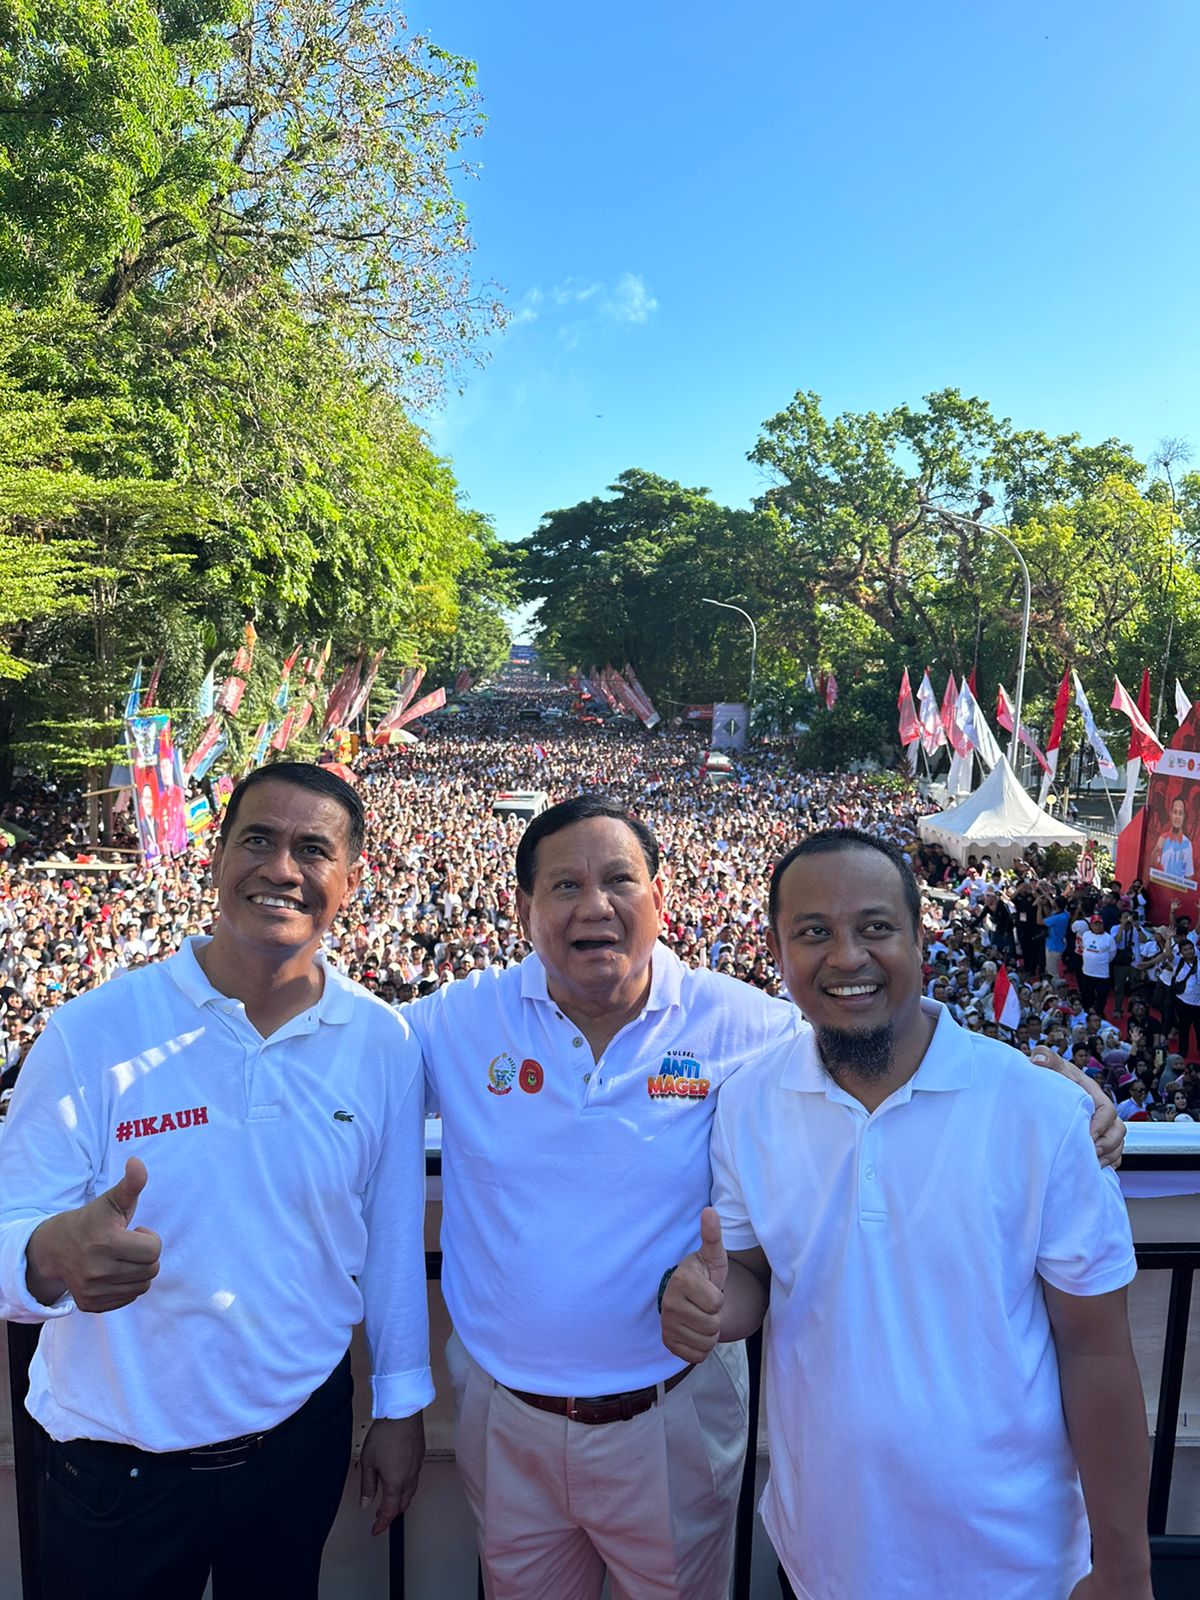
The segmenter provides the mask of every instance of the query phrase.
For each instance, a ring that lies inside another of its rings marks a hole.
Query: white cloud
[[[617,321],[638,324],[645,323],[657,309],[658,303],[639,274],[627,272],[622,274],[615,287],[606,297],[602,305],[604,313]]]
[[[659,306],[641,275],[626,271],[613,284],[570,277],[546,290],[537,285],[525,292],[509,320],[509,327],[514,328],[536,322],[553,309],[584,308],[613,322],[637,325],[646,323]],[[583,336],[583,323],[577,320],[559,325],[557,339],[569,349],[575,349]]]

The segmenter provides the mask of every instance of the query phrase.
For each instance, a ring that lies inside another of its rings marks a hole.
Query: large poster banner
[[[1200,860],[1200,754],[1193,750],[1170,749],[1165,752],[1147,787],[1143,874],[1150,888],[1151,916],[1157,922],[1166,922],[1172,900],[1179,900],[1179,909],[1196,918],[1197,865]]]
[[[745,703],[726,702],[713,704],[712,749],[741,749],[745,747],[747,732],[747,708]]]
[[[145,863],[154,864],[180,854],[187,848],[188,839],[185,794],[181,785],[171,736],[170,717],[164,714],[129,718],[126,722],[126,738],[139,842]]]

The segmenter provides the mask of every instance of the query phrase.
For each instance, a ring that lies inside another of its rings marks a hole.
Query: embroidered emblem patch
[[[517,1070],[515,1060],[506,1052],[501,1052],[489,1063],[487,1088],[492,1094],[505,1095],[511,1092],[512,1084]]]
[[[536,1094],[542,1089],[544,1082],[544,1069],[536,1059],[528,1058],[522,1061],[518,1081],[522,1089],[529,1094]]]

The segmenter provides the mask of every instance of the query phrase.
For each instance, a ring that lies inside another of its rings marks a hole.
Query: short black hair
[[[220,838],[222,843],[226,842],[233,828],[242,798],[248,790],[266,781],[277,781],[304,788],[337,801],[347,813],[347,829],[350,860],[355,861],[361,853],[365,837],[365,813],[361,800],[353,787],[325,767],[302,762],[278,762],[256,768],[241,779],[232,792],[221,821]]]
[[[896,869],[900,876],[904,898],[910,917],[914,937],[918,937],[921,906],[921,891],[909,862],[894,843],[856,828],[837,828],[820,831],[810,835],[790,850],[775,866],[770,881],[768,905],[769,925],[777,934],[780,888],[784,872],[798,859],[856,848],[871,850],[886,858]]]
[[[625,824],[635,835],[645,859],[649,875],[652,879],[658,874],[660,857],[658,844],[650,828],[613,798],[603,794],[583,794],[550,807],[532,820],[522,836],[516,852],[515,869],[519,888],[527,894],[532,893],[536,864],[537,847],[542,840],[575,823],[596,818],[612,818]]]

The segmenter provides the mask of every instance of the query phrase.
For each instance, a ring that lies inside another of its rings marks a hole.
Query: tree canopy
[[[22,0],[0,32],[0,541],[0,788],[16,757],[66,768],[93,767],[110,744],[135,660],[163,656],[159,703],[189,706],[208,667],[226,664],[251,618],[269,662],[301,641],[330,638],[342,659],[366,650],[400,660],[496,652],[509,565],[485,518],[463,506],[451,465],[433,453],[409,411],[476,354],[500,307],[469,275],[471,242],[460,188],[481,116],[473,64],[410,30],[396,6],[365,0]]]
[[[706,493],[639,471],[623,472],[606,496],[548,513],[524,543],[523,596],[542,601],[540,647],[566,666],[631,658],[650,693],[676,703],[746,695],[749,630],[739,618],[704,605],[703,596],[741,605],[757,623],[759,668],[756,698],[762,722],[785,728],[800,718],[839,756],[895,753],[895,695],[902,669],[935,668],[939,698],[949,670],[959,678],[975,669],[989,716],[1000,684],[1014,687],[1023,591],[1017,561],[986,524],[1008,532],[1028,563],[1033,591],[1025,720],[1045,720],[1065,664],[1074,665],[1102,708],[1108,705],[1114,671],[1135,689],[1143,666],[1180,675],[1200,691],[1200,586],[1193,557],[1200,526],[1200,478],[1156,465],[1139,462],[1123,443],[1018,429],[982,401],[948,389],[890,411],[825,415],[818,395],[802,391],[764,426],[748,456],[774,479],[749,512],[721,507]],[[834,671],[841,691],[837,711],[828,716],[804,686],[808,669]]]

